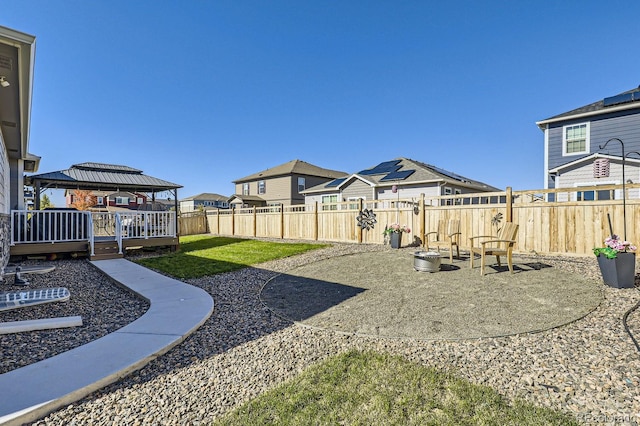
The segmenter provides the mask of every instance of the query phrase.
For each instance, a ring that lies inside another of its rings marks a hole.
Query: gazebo
[[[40,196],[42,191],[49,189],[58,189],[104,191],[125,191],[143,193],[148,193],[152,195],[152,201],[155,201],[155,194],[162,192],[170,192],[174,199],[175,210],[178,211],[178,199],[177,190],[183,186],[157,178],[145,175],[142,171],[128,166],[89,162],[72,165],[69,169],[29,176],[25,177],[25,184],[34,188],[35,204],[35,209],[40,210]]]
[[[20,255],[42,253],[82,252],[87,251],[93,260],[121,257],[126,248],[156,246],[178,246],[178,189],[182,186],[160,179],[144,175],[141,170],[125,166],[100,163],[83,163],[72,165],[69,169],[25,177],[25,184],[34,188],[35,210],[12,210],[11,255]],[[148,203],[137,205],[138,208],[120,209],[116,211],[82,211],[74,209],[57,208],[40,210],[40,194],[47,189],[80,190],[119,194],[126,192],[145,198],[150,194],[152,209],[148,209]],[[174,202],[174,211],[156,209],[156,193],[169,192]]]

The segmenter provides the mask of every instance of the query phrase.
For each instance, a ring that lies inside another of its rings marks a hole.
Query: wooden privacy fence
[[[179,230],[182,235],[192,235],[199,234],[208,233],[207,219],[204,212],[191,212],[187,213],[181,213],[179,219]]]
[[[626,197],[622,200],[622,187],[618,185],[541,190],[513,191],[509,188],[504,192],[465,194],[414,199],[367,201],[363,200],[327,204],[263,207],[221,210],[209,210],[205,213],[180,216],[180,234],[207,233],[239,237],[256,237],[378,244],[386,242],[383,233],[386,226],[396,222],[411,228],[411,232],[403,236],[402,245],[423,242],[425,233],[437,230],[438,220],[460,219],[461,249],[468,249],[470,236],[495,235],[504,222],[511,221],[520,225],[515,251],[521,253],[576,255],[592,255],[592,249],[603,245],[604,238],[610,234],[609,220],[614,233],[624,237],[624,219],[626,215],[626,238],[636,244],[640,242],[640,184],[630,184],[625,187]],[[364,229],[358,225],[357,216],[365,209],[373,211],[377,222],[372,229]]]

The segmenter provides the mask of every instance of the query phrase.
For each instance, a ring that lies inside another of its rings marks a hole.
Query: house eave
[[[547,119],[536,122],[536,125],[543,131],[547,128],[549,124],[584,118],[587,118],[600,115],[607,113],[616,112],[640,108],[640,104],[637,102],[626,104],[616,106],[608,107],[605,109],[600,109],[593,111],[586,112],[572,115],[552,118]]]
[[[0,26],[0,42],[5,45],[13,47],[17,52],[17,74],[11,75],[11,71],[7,71],[6,76],[12,80],[11,83],[17,87],[16,100],[18,107],[18,117],[3,117],[3,121],[11,122],[18,124],[19,133],[14,146],[18,151],[14,158],[25,159],[30,155],[28,151],[33,85],[35,50],[35,37],[6,27]],[[4,141],[10,146],[12,141]],[[12,151],[9,149],[10,157]]]
[[[556,174],[561,172],[562,170],[573,167],[582,163],[587,163],[599,158],[605,158],[614,161],[621,161],[621,158],[622,157],[599,153],[594,153],[594,154],[566,163],[549,170],[548,173],[551,174]],[[625,158],[625,162],[635,163],[640,165],[640,159],[629,158]]]

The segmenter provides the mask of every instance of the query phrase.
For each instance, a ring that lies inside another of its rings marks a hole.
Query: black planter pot
[[[402,233],[391,232],[390,237],[390,242],[391,248],[399,249],[401,247]]]
[[[616,288],[634,288],[635,270],[635,262],[636,258],[635,253],[618,253],[617,257],[613,259],[609,259],[601,254],[597,256],[597,258],[603,280],[608,286]]]

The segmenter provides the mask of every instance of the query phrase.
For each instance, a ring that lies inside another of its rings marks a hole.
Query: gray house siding
[[[305,179],[305,189],[313,187],[330,181],[334,179],[315,176],[303,175],[299,174],[295,174],[290,181],[291,189],[291,204],[305,204],[305,198],[304,194],[300,194],[298,190],[298,178],[300,177]]]
[[[342,195],[345,201],[352,199],[359,198],[363,198],[366,200],[370,200],[374,197],[374,192],[372,186],[358,179],[354,179],[347,186],[343,188]]]

